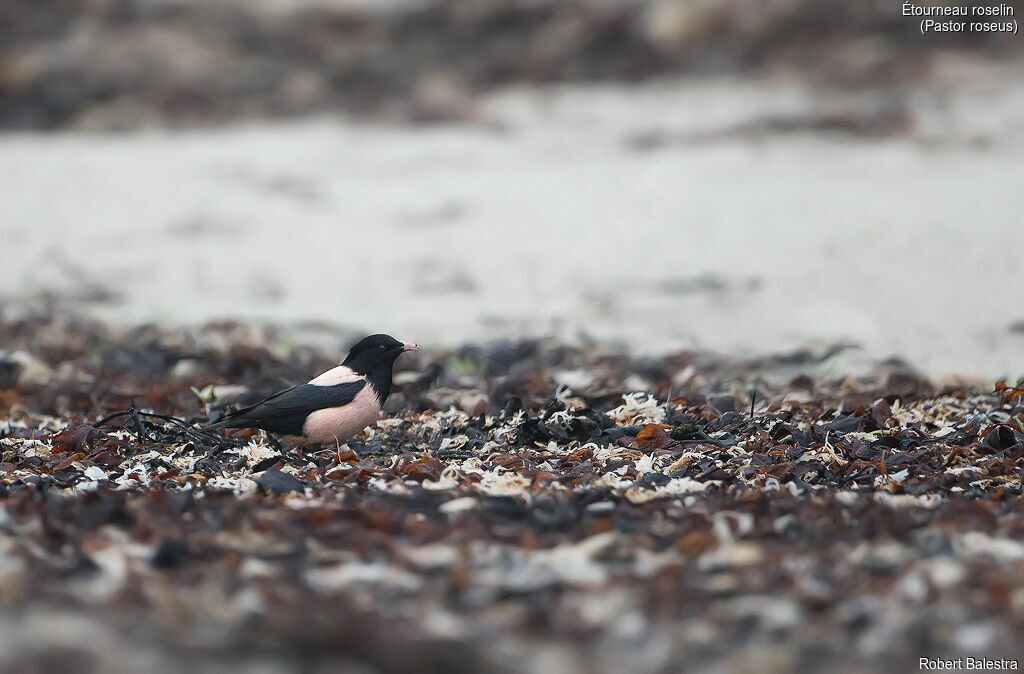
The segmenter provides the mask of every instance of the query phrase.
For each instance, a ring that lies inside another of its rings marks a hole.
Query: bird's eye
[[[386,350],[387,348],[384,344],[380,345],[377,347],[381,350]]]

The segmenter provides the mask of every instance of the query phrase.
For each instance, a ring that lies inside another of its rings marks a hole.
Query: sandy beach
[[[875,92],[825,96],[786,80],[669,81],[632,87],[572,86],[504,90],[482,98],[466,122],[423,127],[323,118],[188,131],[11,133],[0,136],[0,226],[8,253],[0,273],[0,290],[9,310],[48,294],[122,325],[148,320],[175,326],[231,316],[287,324],[322,320],[350,330],[384,330],[423,342],[445,344],[528,334],[597,339],[652,353],[691,347],[738,354],[770,354],[837,342],[854,344],[840,370],[896,355],[934,376],[952,373],[987,378],[1020,375],[1024,343],[1017,289],[1024,285],[1024,231],[1012,196],[1022,183],[1020,108],[1024,82],[1012,69],[966,63],[896,98]]]

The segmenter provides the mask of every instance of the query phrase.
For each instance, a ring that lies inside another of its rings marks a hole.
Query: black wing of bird
[[[281,391],[255,404],[230,413],[223,419],[206,427],[207,429],[228,428],[259,428],[275,433],[286,435],[301,435],[304,423],[309,414],[320,409],[342,406],[351,402],[366,384],[365,380],[360,379],[329,386],[303,384]]]

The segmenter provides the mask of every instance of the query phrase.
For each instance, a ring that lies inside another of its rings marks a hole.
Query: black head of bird
[[[418,349],[418,345],[401,342],[386,334],[374,334],[360,340],[352,346],[347,357],[342,364],[357,374],[363,375],[372,386],[382,404],[390,392],[394,361],[404,352]]]
[[[347,357],[342,364],[361,374],[366,374],[377,369],[390,368],[399,355],[407,351],[419,349],[416,345],[401,342],[386,334],[375,334],[362,339],[352,346]]]

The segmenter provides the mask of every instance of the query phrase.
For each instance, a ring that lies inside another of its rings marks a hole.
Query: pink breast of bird
[[[343,442],[352,437],[377,420],[381,406],[368,382],[357,394],[351,402],[341,407],[327,408],[312,412],[307,418],[303,427],[303,435],[311,441],[322,443]],[[330,386],[363,378],[345,366],[338,366],[310,380],[309,384],[321,386]]]

